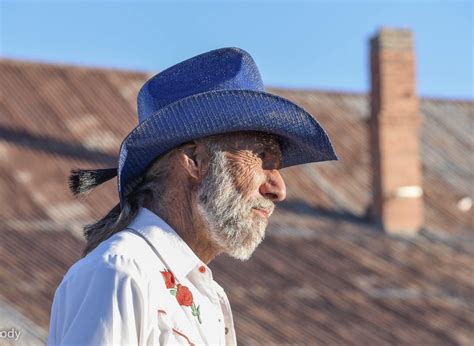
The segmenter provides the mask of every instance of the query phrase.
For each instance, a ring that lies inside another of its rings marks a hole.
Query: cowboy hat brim
[[[259,131],[274,134],[279,138],[282,152],[282,168],[305,163],[334,160],[338,159],[327,134],[311,114],[287,99],[263,91],[241,90],[218,90],[197,94],[181,99],[162,108],[135,127],[123,141],[120,150],[118,169],[118,191],[121,204],[123,205],[125,188],[143,174],[151,163],[159,156],[187,141],[216,134],[244,131]]]

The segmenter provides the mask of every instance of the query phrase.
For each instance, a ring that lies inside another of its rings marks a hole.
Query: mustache
[[[269,216],[273,213],[275,208],[275,204],[271,201],[267,199],[258,199],[258,200],[253,202],[251,208],[262,209],[266,211],[267,211]]]

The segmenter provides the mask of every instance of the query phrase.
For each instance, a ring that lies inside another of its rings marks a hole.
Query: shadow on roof
[[[116,166],[117,162],[117,156],[101,151],[88,148],[80,144],[76,143],[67,142],[50,137],[36,135],[23,130],[18,130],[2,127],[0,127],[0,138],[21,147],[36,150],[44,151],[49,153],[72,158],[89,161],[112,166]]]

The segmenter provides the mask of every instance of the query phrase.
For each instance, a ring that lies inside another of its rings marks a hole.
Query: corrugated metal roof
[[[282,170],[288,189],[288,199],[278,206],[271,222],[267,239],[249,262],[241,263],[222,256],[211,264],[215,276],[227,290],[233,307],[240,342],[244,344],[278,342],[294,343],[405,344],[468,344],[474,337],[473,261],[474,255],[473,210],[464,213],[456,206],[462,197],[472,196],[472,129],[474,121],[473,101],[421,99],[420,109],[424,119],[421,134],[426,222],[423,232],[417,237],[406,239],[384,234],[364,217],[371,198],[367,120],[369,115],[367,95],[316,91],[275,89],[271,90],[298,103],[315,115],[332,139],[341,161],[302,165]],[[148,75],[122,71],[68,67],[3,60],[0,64],[2,91],[0,98],[0,190],[1,208],[0,296],[42,328],[48,328],[50,305],[54,291],[68,267],[79,258],[82,249],[81,226],[102,216],[118,202],[114,180],[105,184],[83,201],[73,198],[66,187],[70,168],[115,167],[121,139],[136,125],[135,104],[137,91]]]

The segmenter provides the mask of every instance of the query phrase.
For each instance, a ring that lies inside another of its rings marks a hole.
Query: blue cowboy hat
[[[279,141],[282,153],[282,168],[305,163],[333,160],[338,160],[327,133],[312,116],[302,108],[284,98],[265,92],[261,77],[253,58],[244,50],[237,48],[222,48],[199,55],[172,66],[149,79],[142,87],[138,95],[138,113],[139,123],[124,140],[121,145],[118,168],[107,172],[107,180],[118,174],[118,191],[122,207],[125,196],[125,189],[140,178],[152,162],[161,155],[187,141],[212,135],[241,131],[259,131],[276,135]]]

